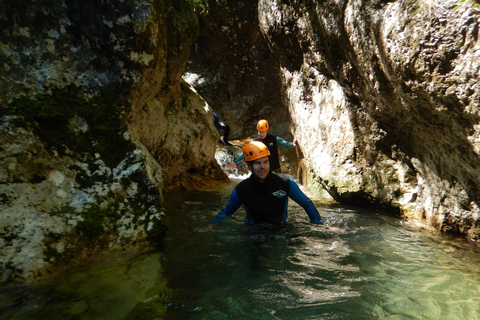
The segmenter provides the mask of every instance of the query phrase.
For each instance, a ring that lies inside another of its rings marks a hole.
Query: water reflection
[[[240,212],[208,232],[196,232],[197,228],[206,225],[227,202],[234,184],[224,189],[184,193],[170,196],[165,208],[169,214],[169,228],[163,252],[150,252],[135,256],[123,254],[102,258],[38,285],[8,289],[0,293],[0,319],[276,319],[478,319],[480,302],[479,249],[470,243],[424,232],[413,226],[404,225],[397,219],[369,211],[316,204],[327,226],[311,225],[301,207],[291,203],[290,208],[290,227],[273,232],[246,229],[243,225],[244,214]]]
[[[160,291],[166,288],[158,253],[151,253],[133,256],[125,254],[116,254],[99,257],[82,266],[66,271],[60,276],[36,285],[5,289],[0,293],[0,319],[132,319],[145,310],[144,305],[159,295]],[[162,314],[164,308],[158,308],[156,314]]]

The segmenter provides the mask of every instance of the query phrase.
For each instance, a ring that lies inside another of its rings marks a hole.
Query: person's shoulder
[[[291,178],[289,176],[285,175],[286,174],[272,172],[271,174],[273,178],[274,179],[278,180],[287,181],[291,180]]]
[[[240,187],[247,185],[251,183],[253,178],[252,178],[251,174],[250,176],[246,178],[237,184],[237,189],[240,185]]]
[[[243,199],[245,195],[250,191],[247,190],[252,190],[252,189],[254,186],[254,184],[252,180],[252,176],[251,176],[247,178],[238,183],[236,187],[235,188],[237,196],[241,199]]]
[[[272,172],[271,174],[279,177],[286,178],[291,178],[287,175],[282,173],[276,172]]]

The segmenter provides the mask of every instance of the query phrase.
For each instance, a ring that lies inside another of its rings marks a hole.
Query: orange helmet
[[[269,129],[269,125],[267,121],[268,120],[261,119],[263,120],[258,121],[257,126],[257,130],[260,131],[268,131]]]
[[[243,157],[245,162],[253,161],[260,158],[265,157],[270,155],[270,153],[266,145],[259,141],[254,141],[250,143],[249,143],[243,147]]]

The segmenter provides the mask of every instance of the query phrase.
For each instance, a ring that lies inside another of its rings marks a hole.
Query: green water
[[[339,206],[317,206],[327,226],[310,225],[302,208],[290,203],[290,228],[273,233],[247,231],[242,224],[244,213],[240,210],[234,219],[230,219],[210,230],[203,229],[207,223],[226,203],[233,186],[225,188],[200,192],[188,192],[169,197],[166,207],[169,217],[170,228],[162,250],[135,255],[123,253],[98,258],[84,265],[69,269],[58,276],[36,285],[2,289],[0,293],[0,319],[269,319],[293,320],[298,319],[480,319],[480,250],[472,243],[433,234],[403,223],[398,219],[374,212]]]

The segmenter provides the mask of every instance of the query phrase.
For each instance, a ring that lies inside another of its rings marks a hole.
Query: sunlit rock
[[[479,67],[477,34],[479,22],[480,9],[471,2],[448,1],[389,2],[375,1],[319,1],[313,2],[293,1],[259,0],[259,24],[279,64],[287,107],[292,117],[294,131],[305,159],[304,171],[309,171],[310,183],[319,183],[338,201],[351,204],[371,204],[400,212],[412,218],[426,220],[432,225],[445,231],[477,239],[479,234],[478,224],[480,193],[480,170],[478,148],[478,77]]]

